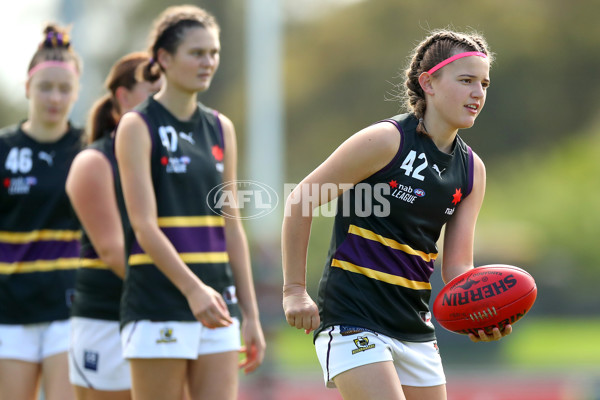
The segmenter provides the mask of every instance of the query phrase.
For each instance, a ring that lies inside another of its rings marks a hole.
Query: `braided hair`
[[[435,31],[418,44],[414,50],[412,56],[409,66],[405,71],[406,78],[404,85],[406,89],[405,94],[406,107],[411,110],[420,121],[417,131],[426,134],[422,121],[427,106],[425,94],[419,82],[419,76],[444,60],[459,52],[476,51],[486,54],[491,65],[493,58],[493,54],[489,51],[487,43],[483,37],[476,33],[472,33],[466,34],[443,29]],[[440,69],[432,74],[435,76],[440,73]]]

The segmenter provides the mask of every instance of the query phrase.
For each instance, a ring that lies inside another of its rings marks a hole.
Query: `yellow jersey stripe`
[[[190,217],[158,217],[158,225],[161,227],[219,227],[225,225],[225,221],[224,217],[220,216],[194,216]]]
[[[99,259],[95,259],[83,258],[81,259],[80,260],[80,267],[84,268],[97,269],[109,269],[108,265],[107,265],[102,261]]]
[[[179,255],[183,262],[192,264],[199,263],[225,263],[229,261],[228,252],[204,252],[202,253],[180,253]],[[145,254],[136,254],[129,257],[129,265],[133,265],[152,264],[154,263],[149,255]]]
[[[61,241],[68,241],[79,240],[81,237],[81,230],[72,231],[74,230],[35,230],[37,231],[23,232],[0,231],[0,242],[16,244],[27,243],[38,241],[48,241],[52,240]]]
[[[400,250],[408,254],[417,256],[421,257],[424,261],[428,262],[437,259],[438,253],[427,253],[417,250],[412,249],[411,247],[405,244],[400,243],[395,240],[381,236],[370,230],[353,225],[350,225],[349,229],[349,233],[374,241],[378,242],[388,247],[398,250]]]
[[[398,276],[363,267],[350,263],[350,262],[333,259],[331,265],[332,266],[351,272],[360,274],[376,280],[399,286],[405,287],[416,290],[431,290],[431,284],[427,282],[415,281]]]
[[[0,263],[0,274],[8,275],[9,274],[39,272],[45,272],[57,270],[62,270],[77,269],[80,263],[80,258],[60,258],[55,260],[39,260],[27,262]]]

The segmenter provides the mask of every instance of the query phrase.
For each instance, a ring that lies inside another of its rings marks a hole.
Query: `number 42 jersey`
[[[347,325],[369,329],[405,341],[423,342],[435,339],[429,306],[431,287],[429,281],[438,253],[437,244],[442,228],[472,189],[473,181],[473,153],[460,137],[456,137],[450,154],[440,151],[430,137],[416,132],[418,121],[412,114],[403,114],[381,122],[394,124],[401,136],[401,145],[396,155],[386,167],[350,188],[338,200],[329,255],[319,289],[318,304],[322,323],[317,332],[331,325]]]

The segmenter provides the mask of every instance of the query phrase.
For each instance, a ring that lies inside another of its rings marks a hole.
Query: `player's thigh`
[[[207,399],[236,400],[238,391],[238,371],[239,355],[238,351],[230,351],[226,352],[200,355],[197,360],[189,361],[188,378],[188,385],[190,397],[193,400]]]
[[[68,375],[68,352],[63,352],[44,358],[42,362],[42,384],[45,396],[45,400],[74,400],[75,398],[73,387],[70,383]]]
[[[446,389],[446,384],[441,385],[428,387],[403,386],[403,390],[405,394],[407,400],[447,400]]]
[[[102,391],[74,385],[75,394],[77,400],[131,400],[131,390],[111,391]]]
[[[137,358],[131,358],[130,363],[133,398],[137,400],[166,400],[181,399],[183,396],[183,389],[185,384],[188,359],[163,359],[155,358],[151,359]]]
[[[335,384],[345,400],[406,400],[396,370],[392,361],[384,361],[363,365],[343,372],[333,378]]]
[[[30,362],[8,359],[0,359],[0,400],[10,400],[17,399],[32,400],[36,399],[39,385],[39,379],[41,370],[39,364]]]

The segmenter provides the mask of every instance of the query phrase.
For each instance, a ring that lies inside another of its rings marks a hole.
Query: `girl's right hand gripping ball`
[[[440,325],[450,331],[461,334],[473,333],[478,336],[478,330],[482,329],[489,335],[494,327],[498,327],[502,331],[507,324],[513,324],[525,315],[534,304],[537,294],[537,288],[533,277],[523,269],[514,266],[504,265],[488,265],[472,269],[448,282],[440,292],[433,303],[433,314]]]

